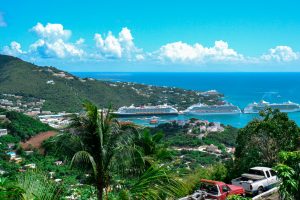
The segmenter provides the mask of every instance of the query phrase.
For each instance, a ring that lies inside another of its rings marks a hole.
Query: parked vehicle
[[[232,184],[238,186],[242,186],[245,190],[247,194],[255,195],[260,194],[276,186],[279,182],[280,181],[276,174],[276,172],[270,168],[266,167],[254,167],[250,169],[248,173],[245,173],[241,175],[241,177],[232,180]]]
[[[193,193],[194,194],[178,199],[181,200],[205,200],[207,196],[207,193],[203,191],[197,190],[197,191]]]
[[[209,199],[226,200],[227,197],[231,195],[239,195],[243,196],[245,195],[245,191],[243,188],[243,187],[227,184],[223,182],[210,180],[202,179],[201,178],[200,191],[207,193],[206,197],[205,198]]]

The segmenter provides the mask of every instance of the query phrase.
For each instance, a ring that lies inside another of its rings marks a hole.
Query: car
[[[206,199],[207,198],[209,199],[226,200],[228,196],[233,195],[238,195],[243,196],[245,195],[245,191],[243,187],[239,186],[232,185],[224,183],[225,182],[211,180],[203,179],[201,179],[200,182],[200,186],[199,190],[203,192],[207,193]]]
[[[247,173],[242,174],[241,177],[234,179],[231,181],[233,185],[240,186],[244,188],[247,194],[254,195],[260,194],[274,187],[279,184],[280,180],[277,176],[276,172],[270,168],[266,167],[252,167],[254,168],[250,168],[249,172]]]

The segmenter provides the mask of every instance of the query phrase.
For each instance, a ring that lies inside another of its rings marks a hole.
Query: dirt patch
[[[36,135],[32,137],[28,140],[26,142],[22,142],[20,143],[21,147],[25,150],[39,149],[41,153],[42,151],[43,153],[43,149],[41,149],[42,142],[47,139],[58,134],[57,132],[53,131],[46,131],[48,132],[43,132]]]

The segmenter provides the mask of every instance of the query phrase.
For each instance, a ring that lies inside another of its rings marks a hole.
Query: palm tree
[[[91,169],[94,176],[93,182],[97,189],[98,193],[97,195],[99,200],[103,199],[104,188],[105,189],[107,198],[107,192],[113,172],[119,171],[124,173],[128,173],[132,172],[132,168],[123,167],[134,162],[140,162],[137,166],[141,166],[140,163],[143,163],[142,157],[137,149],[132,142],[137,132],[133,127],[122,127],[110,112],[110,109],[106,111],[98,111],[98,107],[89,102],[84,103],[85,114],[74,118],[72,125],[75,129],[75,134],[78,134],[82,145],[82,150],[74,154],[72,161],[72,166],[76,165],[79,166],[87,167],[87,163],[90,170]]]
[[[147,167],[149,167],[154,162],[170,160],[171,158],[171,152],[167,149],[166,145],[161,142],[164,136],[163,132],[158,132],[154,134],[150,133],[149,129],[145,129],[139,134],[138,134],[134,141],[137,146],[140,147],[141,151],[143,152],[144,158],[146,162]]]

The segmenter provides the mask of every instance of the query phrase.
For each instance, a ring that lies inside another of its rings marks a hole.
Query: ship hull
[[[143,116],[176,116],[180,113],[129,113],[131,114],[127,113],[113,113],[118,117],[128,117]]]
[[[242,113],[240,112],[225,112],[221,113],[223,112],[217,113],[211,113],[197,112],[187,112],[183,114],[194,115],[237,115]]]
[[[299,109],[287,110],[282,110],[281,108],[280,112],[288,113],[299,112],[300,112],[300,107]],[[263,109],[262,109],[258,111],[253,111],[249,110],[242,112],[245,114],[255,114],[260,113],[258,112],[265,110]]]

